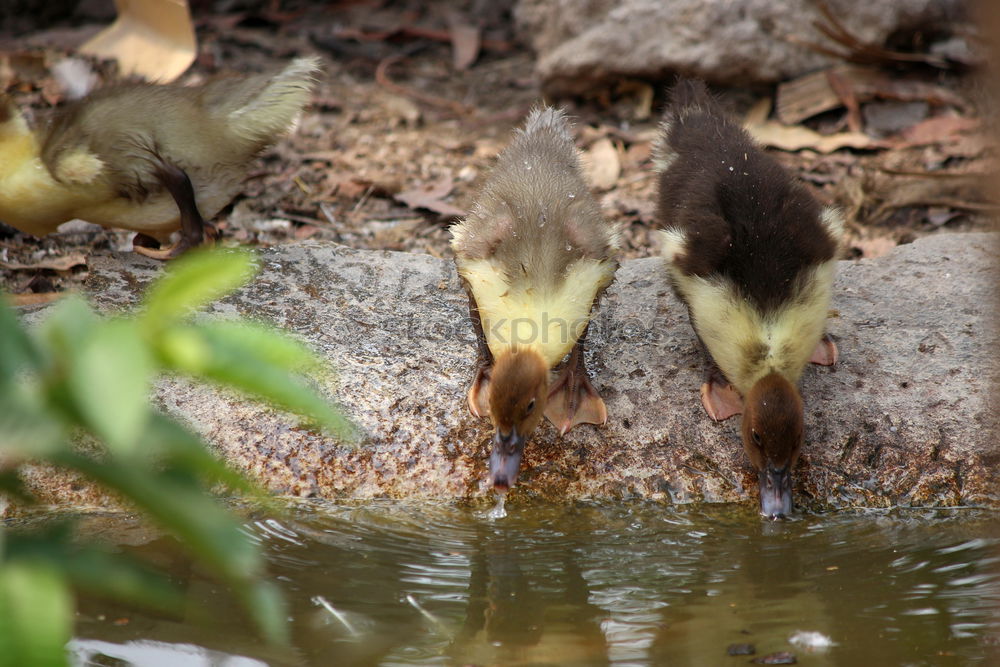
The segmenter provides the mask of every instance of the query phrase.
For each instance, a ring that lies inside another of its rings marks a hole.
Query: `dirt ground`
[[[260,157],[238,198],[215,219],[223,243],[268,246],[309,238],[329,240],[355,247],[448,255],[448,225],[471,206],[494,158],[519,120],[545,95],[533,72],[533,55],[515,33],[510,2],[433,2],[365,0],[320,3],[211,1],[193,2],[199,45],[197,62],[180,80],[193,83],[218,73],[263,71],[299,55],[321,55],[325,67],[314,100],[295,132]],[[842,105],[781,129],[773,144],[781,146],[791,130],[811,129],[826,135],[859,129],[869,138],[866,148],[828,151],[820,143],[797,150],[771,150],[825,202],[839,205],[849,218],[846,257],[871,257],[930,233],[989,229],[1000,199],[982,183],[996,168],[996,151],[983,138],[989,129],[979,109],[985,106],[975,70],[884,63],[876,66],[893,88],[870,92],[852,112]],[[649,154],[669,73],[660,81],[614,81],[583,99],[551,99],[569,110],[594,189],[607,216],[625,227],[626,258],[652,255],[651,233],[655,228],[655,181]],[[0,13],[0,92],[7,90],[30,115],[39,120],[65,97],[51,76],[51,65],[114,17],[101,2],[68,3],[77,8],[69,15]],[[75,222],[41,240],[0,224],[0,284],[19,304],[45,301],[85,279],[90,253],[130,248],[132,234]],[[772,88],[717,91],[733,113],[748,114],[776,92]],[[95,65],[103,80],[113,78],[114,64]]]

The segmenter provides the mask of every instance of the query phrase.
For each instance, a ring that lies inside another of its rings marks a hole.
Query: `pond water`
[[[179,618],[92,600],[83,600],[71,649],[77,664],[162,666],[355,665],[740,665],[775,652],[790,651],[801,665],[1000,665],[1000,514],[973,510],[906,510],[829,514],[765,523],[748,507],[677,508],[651,504],[576,503],[563,505],[509,504],[507,518],[490,521],[485,508],[381,502],[360,505],[309,505],[280,518],[249,517],[245,529],[265,546],[272,578],[280,582],[289,601],[294,649],[281,652],[261,644],[227,592],[183,558],[173,541],[130,528],[120,519],[88,519],[90,529],[117,535],[124,548],[157,560],[184,587],[191,612]],[[835,644],[826,648],[790,643],[798,631],[819,632]],[[752,644],[757,654],[728,656],[731,644]]]

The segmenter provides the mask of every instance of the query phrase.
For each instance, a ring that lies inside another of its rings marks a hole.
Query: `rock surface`
[[[744,85],[785,80],[832,64],[834,60],[800,44],[804,41],[844,50],[818,32],[812,23],[822,17],[811,0],[575,0],[520,0],[514,12],[520,32],[538,53],[537,71],[550,94],[581,94],[597,83],[621,77],[661,78],[673,71],[700,77],[714,83]],[[883,46],[890,35],[931,26],[940,31],[960,19],[965,3],[958,0],[893,0],[887,3],[864,0],[826,0],[833,12],[852,35],[865,42]]]
[[[214,307],[208,317],[242,315],[277,324],[305,340],[339,370],[335,386],[324,387],[341,402],[366,435],[354,450],[294,426],[293,422],[250,401],[178,380],[162,381],[155,393],[161,406],[203,434],[231,462],[277,493],[332,498],[462,498],[489,495],[484,487],[490,425],[469,415],[463,400],[475,354],[465,299],[451,262],[424,255],[368,251],[310,242],[263,251],[261,275],[249,286]],[[937,235],[902,247],[883,259],[841,262],[829,327],[843,354],[837,368],[808,368],[801,384],[806,407],[806,446],[796,473],[795,502],[811,508],[912,505],[1000,505],[996,403],[990,397],[991,371],[998,338],[992,311],[997,300],[996,234]],[[698,397],[703,362],[684,309],[669,287],[659,259],[625,261],[592,324],[589,364],[611,416],[605,427],[581,426],[563,438],[545,422],[527,447],[522,479],[510,502],[530,496],[570,499],[583,497],[648,498],[672,502],[746,501],[756,498],[755,479],[739,443],[739,418],[716,424],[703,413]],[[161,267],[135,255],[93,257],[88,287],[99,306],[112,311],[130,306]],[[84,484],[39,473],[30,481],[47,501],[89,504],[101,501]]]

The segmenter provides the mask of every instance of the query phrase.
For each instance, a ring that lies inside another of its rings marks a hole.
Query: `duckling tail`
[[[572,145],[573,140],[570,130],[568,121],[563,110],[546,106],[533,108],[526,121],[523,132],[526,136],[544,132],[554,132],[562,139],[568,141]]]
[[[697,79],[679,78],[668,92],[668,102],[660,126],[660,130],[652,148],[652,153],[654,168],[658,173],[666,172],[678,156],[675,144],[674,130],[685,118],[693,113],[700,112],[712,115],[717,114],[717,105],[705,83]]]
[[[289,128],[308,101],[315,83],[315,74],[321,69],[318,57],[296,59],[277,74],[264,74],[241,80],[220,80],[206,85],[216,86],[217,90],[205,91],[213,103],[228,116],[233,132],[254,140],[271,140],[275,134],[283,133]]]
[[[703,80],[698,79],[678,78],[668,94],[669,102],[667,114],[683,115],[686,110],[701,110],[706,111],[715,109],[715,101]]]

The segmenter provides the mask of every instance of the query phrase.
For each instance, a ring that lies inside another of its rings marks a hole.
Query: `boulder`
[[[464,402],[475,356],[466,300],[451,262],[426,255],[358,250],[331,244],[306,242],[262,251],[262,271],[253,283],[213,307],[204,317],[244,316],[278,325],[302,339],[335,367],[337,376],[319,387],[341,403],[364,435],[355,448],[300,428],[292,420],[246,399],[178,379],[163,380],[154,391],[161,408],[198,430],[227,460],[277,494],[335,499],[408,498],[452,500],[491,496],[484,483],[491,430],[487,420],[471,417]],[[806,408],[806,445],[795,475],[797,504],[811,508],[967,505],[1000,506],[997,410],[990,393],[998,336],[995,324],[997,235],[968,233],[927,237],[879,259],[841,262],[828,328],[842,352],[836,368],[808,367],[801,384]],[[606,427],[580,426],[563,438],[545,422],[527,446],[522,477],[510,499],[647,498],[670,503],[756,501],[755,478],[739,441],[739,417],[716,424],[701,409],[698,393],[704,364],[685,310],[671,290],[660,259],[626,260],[602,302],[591,328],[588,362],[611,415]],[[98,305],[109,312],[129,308],[162,267],[138,255],[93,256],[88,287]],[[48,502],[100,503],[76,482],[37,473],[30,481]]]
[[[537,53],[537,71],[549,94],[581,94],[612,79],[623,77],[658,79],[674,72],[700,77],[714,83],[744,85],[782,81],[833,64],[836,60],[802,44],[810,42],[841,51],[845,50],[822,35],[813,24],[822,17],[813,0],[545,0],[520,0],[514,12],[519,31]],[[963,18],[966,3],[961,0],[894,0],[885,3],[866,0],[825,0],[835,16],[853,36],[866,43],[884,45],[891,35],[912,33],[926,27],[928,33],[943,33]]]

